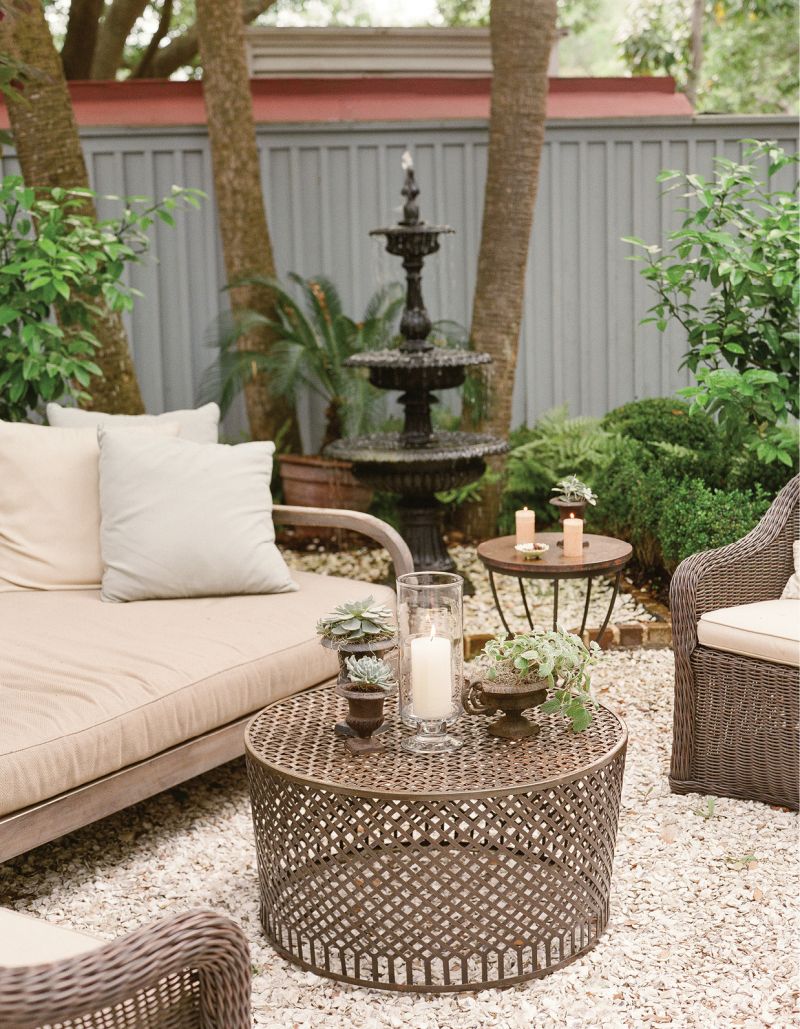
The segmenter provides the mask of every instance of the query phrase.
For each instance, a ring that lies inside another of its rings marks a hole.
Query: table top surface
[[[574,779],[607,763],[625,744],[628,735],[623,721],[607,708],[598,705],[590,728],[574,734],[561,714],[546,715],[539,709],[527,711],[527,717],[542,728],[538,737],[513,742],[492,737],[487,732],[489,717],[464,715],[450,732],[464,740],[462,748],[445,754],[417,755],[401,750],[400,741],[413,732],[399,721],[396,695],[386,701],[387,720],[392,728],[378,738],[386,744],[382,753],[351,755],[343,739],[334,733],[334,724],[347,716],[347,702],[335,695],[333,687],[325,685],[269,705],[250,722],[244,735],[248,756],[284,779],[346,795],[415,799],[440,799],[444,797],[475,797],[525,793]]]
[[[538,559],[524,561],[515,550],[516,537],[512,535],[487,540],[479,544],[476,552],[486,568],[519,576],[542,577],[552,578],[587,575],[618,570],[625,566],[632,556],[632,544],[612,537],[584,533],[583,538],[589,545],[584,547],[582,556],[578,558],[564,557],[562,548],[557,545],[564,536],[559,532],[536,532],[535,541],[548,544],[550,549]]]

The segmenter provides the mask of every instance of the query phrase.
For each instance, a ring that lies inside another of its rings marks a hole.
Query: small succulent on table
[[[328,614],[319,619],[316,630],[318,635],[336,645],[345,644],[373,643],[393,639],[396,631],[392,613],[387,607],[376,602],[371,594],[364,599],[341,604]]]
[[[596,505],[597,497],[590,487],[575,476],[571,475],[560,480],[551,490],[558,495],[552,499],[567,504],[587,504]]]
[[[593,641],[588,648],[578,636],[559,628],[552,631],[533,632],[512,637],[498,636],[486,643],[480,665],[480,681],[474,681],[464,704],[473,714],[496,710],[504,711],[504,717],[490,726],[489,733],[505,738],[518,739],[536,735],[539,728],[524,718],[522,712],[539,705],[545,713],[562,712],[576,733],[585,729],[592,722],[592,709],[596,703],[591,696],[589,669],[594,662],[599,648]],[[547,698],[548,689],[553,695]]]
[[[370,655],[359,657],[351,656],[346,659],[346,667],[348,675],[348,685],[350,690],[362,692],[381,692],[387,695],[392,692],[397,684],[393,671],[389,664],[383,660]]]

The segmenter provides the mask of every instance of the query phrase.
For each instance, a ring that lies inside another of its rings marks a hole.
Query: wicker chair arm
[[[414,571],[413,560],[408,546],[396,530],[387,523],[369,514],[344,509],[318,508],[283,505],[275,505],[273,509],[273,520],[282,524],[345,529],[360,533],[374,540],[387,550],[392,560],[396,576]]]
[[[242,930],[230,919],[211,911],[198,910],[174,916],[141,928],[128,935],[82,955],[47,964],[14,968],[0,968],[0,1024],[6,1029],[31,1029],[53,1023],[71,1025],[83,1015],[125,1004],[116,1023],[111,1012],[104,1013],[103,1026],[127,1028],[140,1023],[131,1021],[132,1010],[143,1010],[143,1024],[160,1024],[208,1029],[250,1029],[252,1022],[250,1007],[250,961],[248,944]],[[191,997],[198,990],[199,1004]]]

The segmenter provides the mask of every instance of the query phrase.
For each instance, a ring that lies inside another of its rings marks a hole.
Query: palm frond
[[[367,302],[363,317],[364,322],[383,317],[386,310],[398,301],[402,304],[405,291],[403,285],[396,281],[379,286]]]

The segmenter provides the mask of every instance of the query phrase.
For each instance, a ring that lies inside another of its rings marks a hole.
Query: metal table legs
[[[492,569],[487,569],[492,594],[496,608],[505,632],[511,636],[515,635],[507,620],[500,601]],[[618,595],[622,572],[615,573],[612,593],[599,634],[598,639],[602,638],[608,626],[615,603]],[[586,593],[579,633],[581,636],[586,628],[592,592],[592,587],[595,576],[589,574],[586,578]],[[524,577],[518,576],[518,583],[526,617],[530,631],[535,631],[535,626],[529,602],[524,583]],[[559,596],[559,579],[554,577],[553,612],[552,626],[555,631],[558,624]]]

